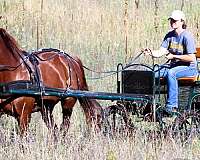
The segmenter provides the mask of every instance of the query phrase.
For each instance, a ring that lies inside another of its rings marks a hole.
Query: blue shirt
[[[196,48],[194,39],[192,35],[187,31],[186,30],[184,31],[179,35],[173,30],[173,31],[168,32],[165,37],[161,45],[161,47],[168,49],[169,53],[171,53],[175,55],[181,55],[192,54],[196,53]],[[185,62],[180,60],[174,59],[172,60],[171,61],[171,66],[173,67],[182,65],[191,66],[195,66],[196,68],[196,63],[198,62]]]

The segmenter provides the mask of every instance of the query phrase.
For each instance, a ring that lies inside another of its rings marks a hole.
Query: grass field
[[[172,10],[177,9],[181,9],[186,13],[188,30],[193,33],[196,41],[196,45],[200,47],[200,0],[112,0],[0,0],[0,27],[4,28],[16,38],[22,48],[28,51],[36,50],[40,48],[58,48],[72,55],[76,55],[80,57],[84,65],[96,71],[104,71],[115,70],[118,63],[127,63],[140,52],[141,48],[149,47],[153,49],[158,48],[166,32],[169,30],[168,17]],[[107,159],[111,160],[120,159],[153,159],[168,159],[187,160],[200,159],[200,146],[199,139],[195,138],[186,143],[181,143],[180,139],[175,139],[171,138],[158,141],[148,141],[142,130],[137,132],[134,138],[117,137],[113,139],[107,138],[101,135],[88,135],[87,129],[82,111],[78,103],[72,117],[72,124],[69,132],[65,140],[59,139],[57,145],[53,144],[46,134],[48,133],[39,113],[34,113],[30,126],[30,132],[28,136],[28,141],[20,141],[16,133],[16,121],[12,118],[5,115],[0,118],[0,159],[5,160],[20,159],[59,159]],[[90,90],[116,92],[116,77],[114,76],[93,80],[91,78],[103,76],[86,70],[86,76]],[[61,111],[59,103],[54,112],[54,115],[58,124],[62,122]],[[137,61],[151,64],[151,59],[142,57]],[[107,104],[103,101],[102,104]]]

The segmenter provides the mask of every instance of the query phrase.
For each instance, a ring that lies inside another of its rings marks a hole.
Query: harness
[[[41,79],[41,75],[40,70],[38,66],[39,65],[39,61],[48,61],[52,59],[56,56],[56,54],[52,56],[47,59],[43,59],[39,58],[38,54],[43,53],[48,51],[49,52],[56,51],[56,53],[60,53],[60,51],[59,50],[51,49],[42,49],[42,50],[30,52],[26,52],[24,51],[22,55],[20,53],[19,55],[22,61],[16,66],[4,65],[0,65],[0,72],[9,71],[13,72],[17,70],[22,64],[24,64],[29,74],[30,80],[19,80],[0,84],[0,92],[4,92],[4,93],[8,90],[13,88],[22,89],[31,89],[29,88],[35,89],[40,91],[41,95],[44,90],[44,86],[42,81]],[[17,98],[19,98],[19,96],[13,95],[6,95],[5,93],[5,97],[1,97],[4,99],[5,98],[0,104],[0,109],[1,109],[6,106],[6,105],[11,103],[11,102]],[[41,101],[42,97],[36,99],[36,103],[38,103]]]
[[[0,72],[7,71],[13,71],[17,70],[23,63],[25,65],[27,70],[29,74],[30,80],[20,80],[14,81],[7,83],[0,84],[0,92],[4,93],[3,96],[1,94],[0,97],[5,100],[0,103],[0,109],[1,109],[6,105],[11,103],[15,99],[20,97],[21,96],[13,95],[6,95],[6,91],[10,89],[30,89],[39,91],[41,96],[36,98],[36,103],[42,103],[42,94],[44,91],[45,87],[42,81],[41,75],[39,67],[40,61],[49,61],[55,58],[58,54],[63,56],[70,61],[68,63],[69,70],[69,74],[70,84],[66,84],[68,85],[65,89],[69,89],[71,85],[71,70],[70,66],[73,66],[73,63],[69,63],[73,61],[79,63],[78,61],[68,54],[63,51],[57,49],[49,48],[41,49],[36,51],[28,52],[24,51],[22,55],[20,53],[19,55],[22,61],[17,66],[1,65],[0,66]],[[41,54],[45,52],[54,52],[55,54],[44,59],[39,56]],[[79,84],[79,79],[77,79],[77,80]]]

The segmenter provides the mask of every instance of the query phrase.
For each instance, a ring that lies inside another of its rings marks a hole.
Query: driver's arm
[[[196,59],[196,55],[194,54],[180,55],[175,55],[171,54],[166,57],[169,59],[178,59],[182,61],[189,62],[194,62]]]

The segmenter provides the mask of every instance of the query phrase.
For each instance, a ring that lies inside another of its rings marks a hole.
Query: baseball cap
[[[171,14],[171,15],[168,19],[180,20],[184,20],[185,21],[186,20],[185,13],[184,15],[183,11],[179,10],[174,10]]]

